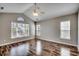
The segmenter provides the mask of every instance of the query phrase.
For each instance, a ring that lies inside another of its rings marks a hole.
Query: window
[[[38,23],[36,26],[36,32],[37,36],[40,36],[40,25]]]
[[[29,24],[19,23],[15,22],[11,22],[11,38],[14,38],[25,37],[29,36]]]
[[[31,28],[32,30],[31,29],[32,33],[31,33],[34,37],[35,33],[35,25],[33,24]]]
[[[67,21],[62,21],[60,24],[60,37],[63,39],[70,39],[70,21],[69,20]]]

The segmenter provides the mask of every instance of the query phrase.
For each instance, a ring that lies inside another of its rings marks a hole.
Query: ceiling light
[[[33,11],[33,16],[38,16],[38,13],[34,13]]]
[[[33,16],[38,16],[39,15],[37,11],[35,9],[33,12]]]
[[[33,16],[38,16],[39,15],[38,12],[38,8],[36,2],[34,5]]]
[[[40,18],[37,17],[42,15],[43,13],[44,15],[44,12],[40,10],[42,9],[39,7],[40,5],[38,7],[37,3],[34,3],[32,15],[35,17],[36,21]]]

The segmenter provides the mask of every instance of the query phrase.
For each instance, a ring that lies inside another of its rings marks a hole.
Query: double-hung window
[[[40,36],[40,25],[38,23],[36,26],[36,32],[37,36]]]
[[[64,21],[60,22],[60,38],[63,39],[70,39],[70,20],[66,21]]]

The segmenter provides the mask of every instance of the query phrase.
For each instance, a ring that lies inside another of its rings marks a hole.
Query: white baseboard
[[[40,40],[44,40],[54,42],[62,44],[68,45],[72,46],[77,47],[77,45],[69,44],[70,43],[59,42],[51,40],[42,39]]]

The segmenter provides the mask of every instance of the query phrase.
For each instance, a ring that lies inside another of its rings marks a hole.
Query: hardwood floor
[[[37,45],[36,43],[37,47],[37,49],[35,53],[35,51],[31,50],[31,52],[35,55],[36,52],[36,56],[37,55],[44,56],[78,56],[79,54],[77,48],[73,46],[66,45],[53,42],[51,42],[43,40],[37,40]],[[41,47],[41,49],[38,48]],[[39,41],[41,42],[38,42]],[[39,52],[38,53],[38,51],[39,51]]]
[[[25,41],[11,44],[3,46],[0,47],[0,55],[3,56],[78,56],[79,54],[77,48],[73,46],[66,45],[53,42],[42,40],[37,40],[33,39],[31,40]]]

